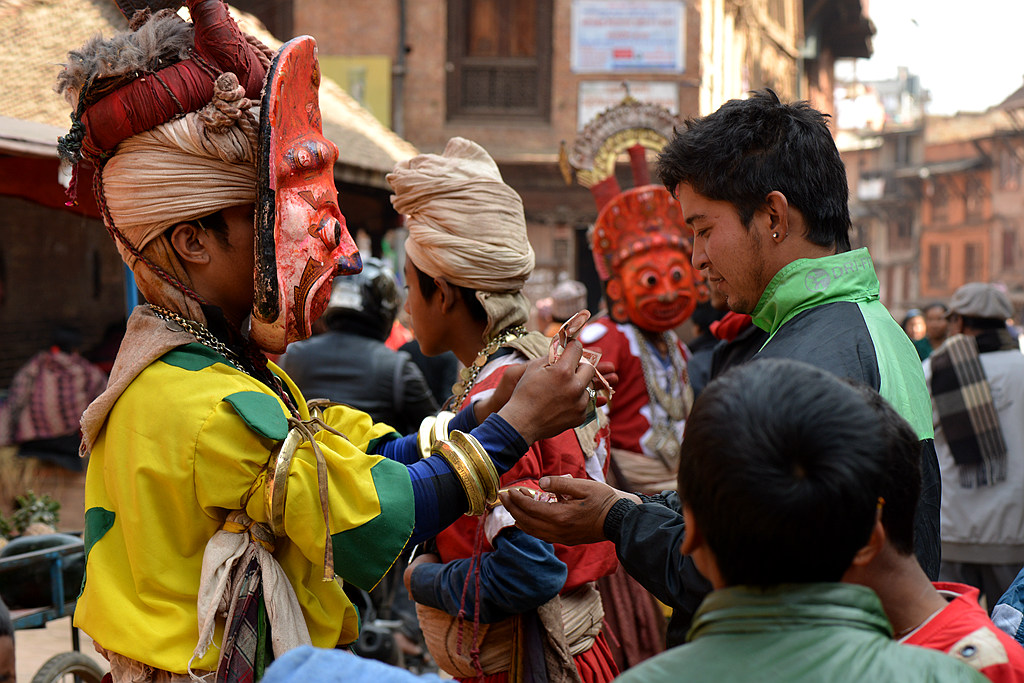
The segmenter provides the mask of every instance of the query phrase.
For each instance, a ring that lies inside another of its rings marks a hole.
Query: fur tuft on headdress
[[[160,10],[136,31],[119,34],[107,40],[98,35],[79,49],[68,53],[69,60],[59,75],[55,88],[71,105],[73,109],[77,109],[79,98],[86,87],[101,80],[126,76],[133,78],[140,72],[154,72],[188,58],[194,43],[193,25],[184,20],[171,10]]]

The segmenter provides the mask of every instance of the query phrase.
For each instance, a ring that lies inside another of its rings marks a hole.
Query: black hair
[[[806,223],[808,240],[816,245],[836,248],[837,252],[849,251],[851,222],[848,205],[849,191],[845,168],[826,121],[827,116],[804,102],[783,104],[772,90],[756,91],[746,100],[730,100],[715,112],[702,118],[689,118],[659,155],[657,169],[661,181],[674,196],[679,183],[690,185],[695,192],[711,199],[727,201],[735,206],[744,225],[748,226],[755,212],[764,206],[767,195],[775,190],[784,194],[790,206],[800,211]]]
[[[0,638],[7,637],[14,639],[14,629],[12,619],[8,608],[1,598],[0,600]]]
[[[83,339],[81,331],[76,327],[68,325],[57,325],[53,330],[51,334],[51,345],[58,347],[63,353],[71,353],[80,350],[83,344]]]
[[[458,290],[473,319],[479,322],[487,322],[488,318],[487,313],[480,302],[476,297],[475,290],[457,285],[451,285]],[[421,294],[426,299],[430,299],[438,289],[433,277],[425,273],[421,270],[413,263],[413,267],[416,273]]]
[[[910,424],[883,398],[874,390],[860,383],[849,382],[861,395],[875,413],[885,440],[886,465],[881,496],[884,500],[881,520],[890,544],[901,555],[910,555],[915,553],[914,533],[916,512],[921,489],[921,442]]]
[[[226,221],[220,210],[195,220],[199,227],[213,234],[223,248],[230,247],[229,234],[229,229]]]
[[[943,302],[935,301],[921,307],[922,314],[926,314],[930,310],[934,308],[938,308],[942,310],[943,314],[948,314],[949,310],[947,305]]]
[[[727,311],[718,309],[712,306],[710,302],[699,302],[690,317],[691,322],[695,325],[699,327],[702,332],[707,332],[711,323],[719,320],[725,315]]]
[[[678,473],[679,494],[690,509],[727,585],[773,586],[783,583],[839,581],[858,550],[867,543],[875,523],[885,461],[883,436],[874,413],[857,392],[834,376],[813,366],[791,360],[768,359],[737,366],[710,382],[699,396],[687,420]]]
[[[971,328],[977,330],[992,330],[1005,329],[1006,325],[1005,320],[997,318],[986,318],[961,315],[964,328]]]

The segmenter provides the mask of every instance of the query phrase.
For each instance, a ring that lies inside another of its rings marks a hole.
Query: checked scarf
[[[936,412],[954,460],[958,467],[961,487],[988,486],[1006,479],[1006,457],[1007,449],[988,381],[979,358],[979,342],[972,336],[960,334],[950,337],[931,356],[932,375],[931,391]]]
[[[225,646],[219,663],[216,680],[225,683],[253,683],[261,678],[267,665],[274,659],[269,636],[269,628],[263,594],[260,563],[254,556],[246,566],[228,624],[225,636]]]

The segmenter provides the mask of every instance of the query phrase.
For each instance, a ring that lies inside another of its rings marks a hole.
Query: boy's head
[[[734,205],[742,222],[748,224],[756,211],[762,207],[769,193],[777,191],[785,195],[790,207],[797,209],[803,217],[808,242],[842,252],[850,250],[849,231],[851,224],[848,206],[848,186],[845,168],[826,122],[826,116],[803,102],[783,105],[772,90],[753,92],[747,100],[731,100],[707,117],[688,119],[661,153],[658,162],[659,179],[674,196],[680,183],[688,185],[698,194],[713,200],[727,201]]]
[[[858,551],[867,544],[876,521],[886,463],[885,442],[876,414],[858,391],[829,373],[806,364],[785,360],[764,360],[737,367],[711,382],[702,393],[688,418],[680,458],[679,488],[689,523],[684,552],[706,549],[713,557],[722,585],[772,586],[777,584],[838,581]]]
[[[895,411],[893,407],[875,391],[863,385],[850,383],[875,413],[875,418],[881,428],[885,444],[884,452],[886,459],[882,490],[884,502],[881,519],[887,540],[896,552],[905,556],[912,555],[915,551],[914,538],[915,516],[921,488],[921,442],[909,423]]]

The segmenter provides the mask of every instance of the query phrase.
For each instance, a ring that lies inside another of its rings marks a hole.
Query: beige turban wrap
[[[519,195],[503,181],[496,163],[480,145],[456,136],[449,141],[442,155],[424,154],[398,164],[386,178],[396,193],[391,199],[396,211],[407,216],[406,225],[410,233],[405,245],[407,255],[420,270],[432,277],[439,277],[455,285],[477,290],[477,296],[489,316],[485,337],[526,321],[529,313],[529,303],[520,291],[535,267],[534,252],[528,241],[522,201]]]
[[[218,78],[213,103],[198,112],[194,112],[123,141],[101,172],[105,200],[116,229],[149,260],[172,275],[188,287],[192,286],[165,233],[168,228],[178,223],[202,217],[232,206],[251,204],[256,200],[256,123],[234,75],[229,73]],[[139,289],[148,301],[168,308],[197,321],[206,320],[196,302],[179,291],[138,260],[118,241],[117,246],[125,262],[134,272]]]

